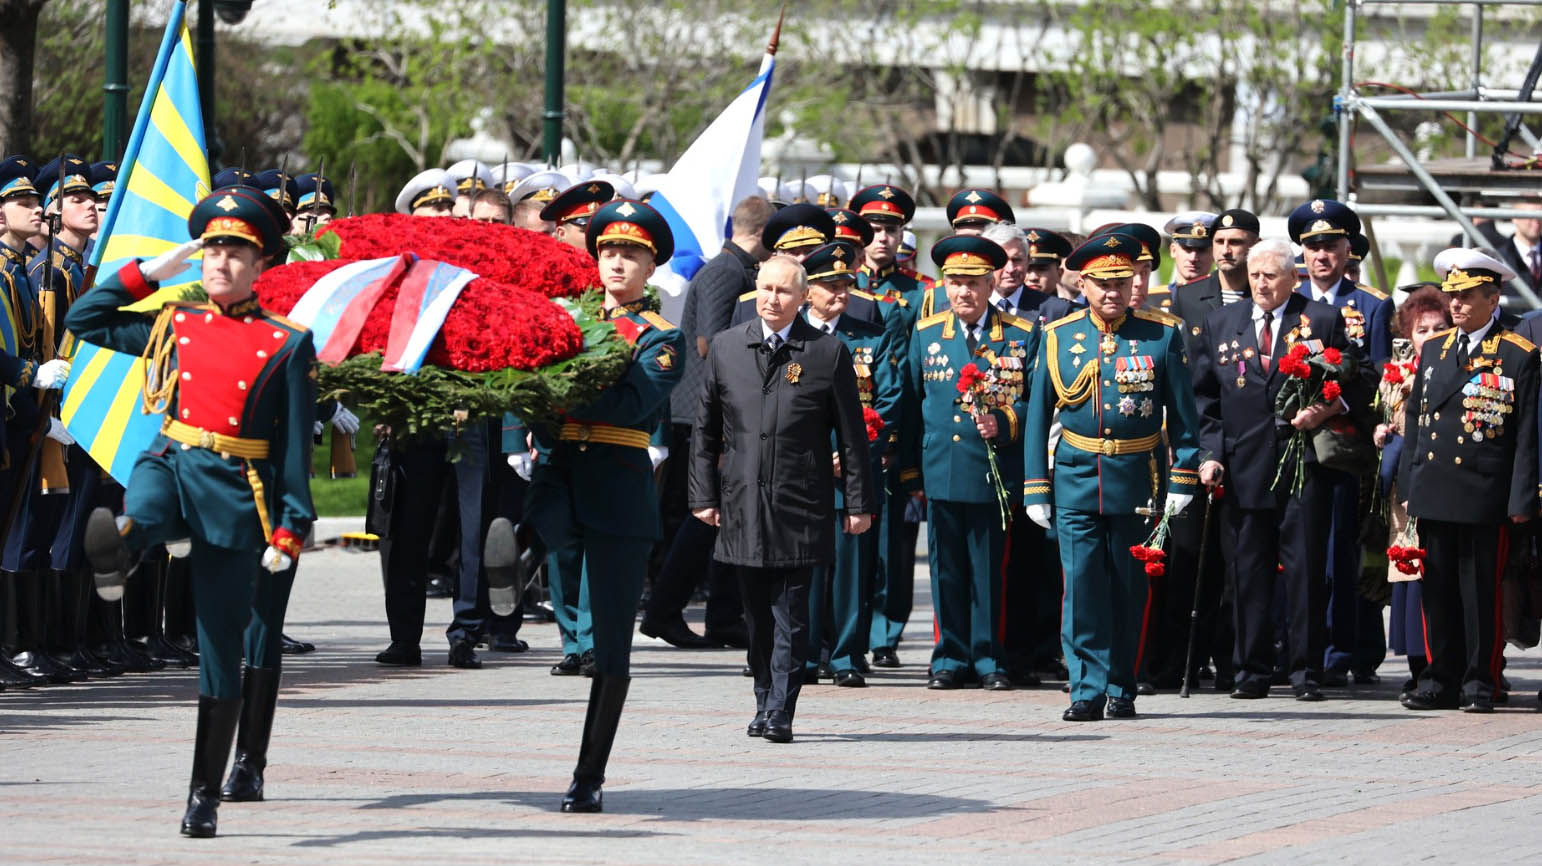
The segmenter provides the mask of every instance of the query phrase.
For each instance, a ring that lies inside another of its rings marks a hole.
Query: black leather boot
[[[200,694],[193,766],[186,809],[181,826],[181,833],[186,836],[203,838],[216,836],[217,810],[220,800],[220,783],[230,752],[242,705],[241,699],[220,699]]]
[[[148,655],[170,666],[185,668],[198,666],[198,657],[174,643],[168,638],[166,624],[168,620],[167,612],[168,588],[170,581],[168,562],[161,562],[153,572],[145,575],[151,581],[149,585],[152,597],[148,626],[149,631],[146,643]]]
[[[18,641],[24,651],[13,659],[16,664],[46,678],[48,682],[59,684],[84,681],[87,677],[85,672],[63,664],[49,654],[49,628],[52,612],[45,596],[52,591],[48,579],[35,572],[19,572],[14,577],[17,590],[17,623]]]
[[[571,785],[561,804],[561,812],[603,812],[602,786],[606,767],[630,683],[630,677],[619,677],[597,672],[593,678],[578,762]]]
[[[235,758],[220,797],[226,801],[249,802],[263,800],[263,775],[276,705],[280,675],[279,668],[247,668],[243,672],[243,702],[236,742]]]

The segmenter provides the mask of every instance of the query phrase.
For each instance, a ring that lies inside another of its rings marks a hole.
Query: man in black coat
[[[1341,400],[1316,402],[1286,422],[1275,414],[1276,397],[1288,378],[1278,363],[1297,342],[1314,341],[1349,356],[1352,352],[1339,311],[1294,292],[1296,281],[1290,245],[1278,239],[1256,244],[1249,256],[1250,300],[1221,307],[1206,316],[1194,358],[1194,385],[1201,418],[1201,481],[1213,489],[1224,480],[1229,505],[1226,521],[1233,557],[1236,636],[1236,680],[1232,698],[1247,699],[1267,696],[1275,660],[1273,613],[1277,567],[1282,566],[1286,593],[1290,678],[1297,700],[1319,701],[1326,634],[1326,559],[1332,492],[1308,442],[1305,449],[1305,481],[1294,493],[1288,466],[1275,485],[1281,454],[1292,432],[1314,430],[1368,395],[1363,377],[1344,382]]]
[[[1470,712],[1492,712],[1499,688],[1504,630],[1497,608],[1511,526],[1529,521],[1537,512],[1539,358],[1534,344],[1505,328],[1494,316],[1504,281],[1515,276],[1505,264],[1477,250],[1454,248],[1437,255],[1434,266],[1445,276],[1442,288],[1451,298],[1453,328],[1428,339],[1405,409],[1405,445],[1400,466],[1399,490],[1405,491],[1410,518],[1418,519],[1419,545],[1425,551],[1422,596],[1429,664],[1420,675],[1417,691],[1402,700],[1405,707],[1416,710],[1455,709],[1459,704]]]
[[[736,568],[749,631],[749,664],[754,677],[757,712],[746,733],[780,743],[792,740],[792,721],[808,655],[809,590],[814,566],[833,564],[835,549],[834,456],[841,461],[846,533],[865,533],[878,506],[870,468],[867,437],[852,358],[843,342],[814,328],[798,315],[808,293],[806,274],[796,259],[777,255],[762,266],[757,281],[759,319],[716,336],[709,346],[699,417],[693,436],[689,485],[691,509],[698,520],[719,527],[714,559]],[[837,443],[835,455],[829,446],[832,429]]]
[[[670,448],[676,459],[664,463],[662,501],[665,537],[673,539],[654,579],[639,632],[682,648],[707,648],[726,644],[743,646],[741,608],[732,576],[711,561],[715,531],[689,515],[686,496],[691,432],[699,405],[699,394],[710,340],[729,326],[739,295],[753,291],[759,265],[769,254],[760,236],[776,209],[765,199],[755,195],[739,202],[732,211],[732,235],[718,255],[705,263],[689,282],[680,327],[686,342],[682,380],[672,393]],[[705,618],[706,638],[693,633],[682,616],[696,585],[705,573],[709,592]]]

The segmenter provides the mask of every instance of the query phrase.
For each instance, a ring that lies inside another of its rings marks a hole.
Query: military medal
[[[1117,339],[1112,333],[1104,333],[1100,341],[1100,350],[1102,354],[1109,355],[1116,353],[1118,348]]]
[[[794,362],[789,364],[786,370],[785,377],[788,382],[795,385],[799,383],[802,370],[801,364]]]
[[[1128,416],[1132,415],[1136,410],[1136,403],[1132,397],[1126,395],[1119,400],[1118,405],[1118,410],[1121,415]]]

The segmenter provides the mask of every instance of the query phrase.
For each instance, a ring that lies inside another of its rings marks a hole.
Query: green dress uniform
[[[809,654],[803,682],[815,682],[820,649],[829,638],[831,667],[839,680],[843,671],[853,671],[868,649],[872,626],[872,602],[879,564],[881,513],[867,532],[855,536],[843,531],[844,495],[841,483],[835,485],[836,528],[834,564],[815,568],[810,589]],[[876,411],[884,424],[869,447],[872,478],[881,478],[883,457],[898,450],[903,375],[891,346],[892,334],[883,326],[842,314],[834,323],[816,323],[805,310],[805,317],[812,326],[831,334],[844,343],[851,354],[861,406]],[[805,262],[811,283],[823,278],[850,279],[856,272],[849,269],[849,257],[835,258],[831,253],[843,244],[833,244],[815,251]]]
[[[919,320],[909,345],[906,374],[919,400],[922,420],[920,446],[906,449],[920,476],[906,487],[907,492],[923,490],[927,497],[928,549],[938,637],[930,663],[933,688],[949,688],[973,674],[990,687],[1010,687],[1000,667],[999,619],[1007,521],[996,485],[1014,491],[1022,476],[1021,438],[1027,407],[1027,379],[1040,337],[1034,324],[988,306],[977,321],[978,337],[954,310]],[[977,237],[957,236],[938,243],[931,253],[946,274],[982,275],[1005,264],[1006,254],[998,245]],[[972,364],[986,377],[980,387],[962,394],[957,386],[964,370]],[[999,431],[993,441],[983,440],[976,426],[975,414],[994,416]],[[1000,477],[993,479],[990,454],[994,453]]]
[[[1134,310],[1109,323],[1088,309],[1045,325],[1025,423],[1024,506],[1053,505],[1065,586],[1062,617],[1062,642],[1073,704],[1085,701],[1099,717],[1107,698],[1131,701],[1136,697],[1136,673],[1149,594],[1148,577],[1129,549],[1144,542],[1150,527],[1136,508],[1161,505],[1162,467],[1169,445],[1177,456],[1166,477],[1169,493],[1193,494],[1198,480],[1197,416],[1182,336],[1176,319],[1158,312]],[[1071,263],[1085,273],[1130,274],[1130,255],[1072,256]],[[1049,433],[1056,408],[1062,428],[1050,471]]]

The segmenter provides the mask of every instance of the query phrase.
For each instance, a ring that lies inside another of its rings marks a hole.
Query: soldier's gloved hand
[[[189,258],[200,251],[203,245],[202,238],[192,240],[139,265],[141,274],[147,281],[157,282],[176,275],[187,269]]]
[[[526,481],[530,481],[532,476],[533,461],[528,453],[513,453],[508,455],[507,460],[508,464],[520,478]]]
[[[62,389],[66,383],[71,369],[70,361],[61,359],[56,359],[44,363],[38,367],[33,380],[33,387],[40,389]]]
[[[669,457],[669,451],[668,447],[650,446],[647,448],[652,468],[655,470]]]
[[[1182,512],[1194,499],[1194,494],[1175,493],[1169,492],[1166,498],[1164,510],[1167,514],[1177,514]]]
[[[313,436],[320,437],[324,431],[325,427],[325,423],[318,420],[314,422],[313,429]]]
[[[272,546],[268,546],[261,557],[261,566],[270,573],[277,573],[288,569],[293,563],[293,559],[287,554]]]
[[[332,425],[339,431],[347,435],[356,434],[360,428],[360,422],[358,417],[345,407],[339,404],[331,420]]]
[[[1045,530],[1049,529],[1052,515],[1052,507],[1045,504],[1034,504],[1026,506],[1026,512],[1029,518],[1036,524]]]
[[[48,438],[66,446],[75,444],[76,440],[65,428],[59,419],[50,417],[48,429],[45,434]]]

